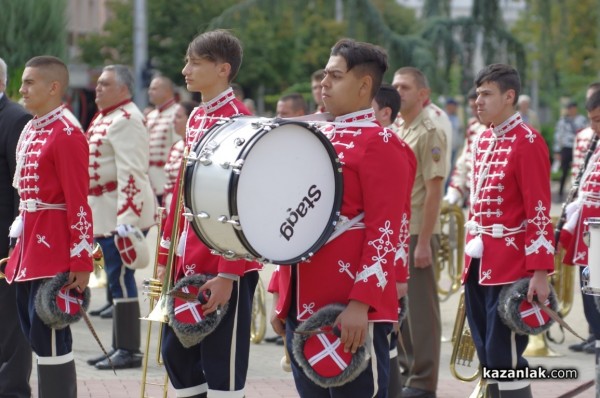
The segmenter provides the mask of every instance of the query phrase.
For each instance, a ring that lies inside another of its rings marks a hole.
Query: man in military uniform
[[[115,241],[115,234],[124,239],[134,228],[146,232],[154,223],[156,204],[147,173],[149,160],[149,140],[142,113],[131,100],[133,78],[130,71],[124,65],[112,65],[104,68],[96,86],[96,103],[99,110],[88,130],[90,153],[89,165],[90,181],[89,201],[94,217],[94,237],[103,250],[109,287],[114,301],[113,346],[110,357],[115,368],[140,367],[142,358],[139,348],[140,342],[140,314],[137,289],[133,269],[125,267]],[[111,369],[111,364],[102,356],[87,361],[99,369]]]
[[[156,107],[147,116],[147,126],[149,134],[150,155],[148,173],[152,187],[159,203],[162,203],[162,198],[166,181],[166,176],[164,167],[168,158],[169,152],[173,144],[182,138],[174,131],[174,119],[177,108],[174,93],[173,83],[170,79],[164,76],[157,76],[152,80],[148,90],[149,101]]]
[[[408,377],[401,395],[406,398],[422,398],[435,397],[438,379],[441,344],[441,329],[440,310],[433,267],[435,249],[440,228],[439,218],[443,189],[443,183],[448,173],[446,133],[434,124],[424,105],[429,94],[427,79],[421,71],[412,67],[404,67],[395,72],[393,85],[399,93],[401,98],[400,112],[402,117],[399,128],[399,135],[412,149],[417,159],[417,171],[411,198],[411,208],[408,295],[408,323],[402,326],[401,334],[407,354],[406,362],[400,358],[404,368],[408,369]]]

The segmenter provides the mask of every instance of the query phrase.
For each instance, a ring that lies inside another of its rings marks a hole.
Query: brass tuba
[[[562,248],[560,250],[556,249],[554,260],[554,274],[550,276],[550,281],[556,292],[559,306],[558,311],[562,318],[566,317],[570,312],[573,304],[574,294],[575,271],[577,270],[577,267],[565,265],[563,261],[566,249]],[[557,221],[557,217],[553,217],[553,224],[556,225]]]
[[[3,265],[4,265],[8,262],[9,258],[10,257],[5,257],[7,258],[0,259],[0,279],[4,279],[6,278],[5,274],[1,271]]]
[[[253,299],[252,306],[250,337],[251,342],[258,345],[264,338],[266,331],[266,293],[264,285],[261,278],[259,277]]]
[[[452,340],[453,348],[450,359],[450,370],[452,375],[457,379],[462,381],[469,382],[476,380],[480,376],[479,363],[477,359],[477,367],[471,366],[476,357],[476,350],[469,327],[466,321],[466,307],[464,291],[461,291],[456,318],[452,335]],[[470,374],[463,374],[466,368],[473,368]]]
[[[458,205],[450,205],[444,202],[440,214],[441,229],[439,246],[437,252],[434,270],[437,286],[437,290],[441,301],[446,301],[449,297],[460,289],[461,283],[461,278],[464,264],[465,220],[463,211]]]
[[[161,357],[162,337],[162,332],[164,324],[168,323],[167,304],[167,294],[171,289],[174,282],[174,273],[175,256],[179,238],[179,223],[183,208],[183,191],[184,183],[183,179],[185,170],[187,166],[187,158],[189,149],[185,148],[182,161],[178,175],[179,186],[174,199],[176,204],[174,221],[172,231],[172,237],[168,252],[166,265],[163,280],[158,280],[158,258],[165,211],[164,207],[158,209],[158,226],[155,255],[155,260],[153,274],[153,278],[142,281],[144,293],[150,298],[150,313],[141,319],[159,323],[157,352],[156,355],[156,362],[159,366],[163,364]],[[152,338],[152,323],[149,323],[147,333],[145,351],[142,367],[141,398],[146,397],[145,392],[147,385],[154,385],[162,388],[162,394],[163,398],[167,398],[168,388],[168,376],[166,373],[162,383],[152,383],[147,381],[147,375],[150,343]]]

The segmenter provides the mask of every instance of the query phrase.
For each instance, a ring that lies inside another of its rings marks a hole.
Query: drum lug
[[[227,223],[232,225],[235,229],[240,230],[241,230],[241,228],[238,216],[233,216],[230,218],[224,215],[220,215],[217,220],[222,223]]]
[[[208,154],[202,156],[198,159],[202,165],[207,166],[213,163],[212,162],[212,161],[208,155]]]
[[[231,166],[233,173],[238,174],[240,174],[244,161],[244,159],[238,159],[238,160],[234,162]]]
[[[235,138],[234,143],[236,146],[240,146],[244,144],[245,143],[245,139],[240,137],[236,137],[238,138]]]
[[[202,211],[200,212],[196,215],[197,217],[202,219],[206,219],[210,218],[210,215],[206,212]]]
[[[222,252],[222,256],[226,258],[227,259],[234,259],[236,257],[236,253],[230,250],[228,250],[223,253]]]
[[[181,215],[189,222],[192,222],[194,217],[194,215],[190,212],[185,212]]]

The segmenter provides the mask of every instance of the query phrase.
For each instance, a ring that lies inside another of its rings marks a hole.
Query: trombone
[[[155,255],[155,260],[153,274],[153,279],[143,280],[143,286],[144,292],[150,299],[150,314],[140,319],[155,322],[159,322],[158,343],[157,347],[156,362],[160,367],[164,364],[161,358],[162,336],[163,327],[168,324],[167,301],[168,292],[171,290],[175,273],[174,269],[176,250],[179,239],[179,224],[183,208],[183,191],[184,183],[183,178],[187,164],[187,160],[189,149],[185,148],[178,176],[179,183],[175,198],[176,203],[174,220],[172,230],[172,237],[168,252],[167,260],[163,279],[162,281],[157,278],[158,274],[158,258],[160,246],[161,233],[163,228],[165,208],[159,208],[159,217]],[[148,325],[144,357],[142,367],[141,398],[145,398],[146,385],[154,385],[162,388],[163,398],[167,398],[168,388],[168,374],[165,374],[163,383],[152,383],[147,381],[147,375],[150,343],[152,336],[152,324]]]

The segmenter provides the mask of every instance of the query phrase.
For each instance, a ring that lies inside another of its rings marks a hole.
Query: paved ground
[[[110,371],[99,371],[86,364],[85,360],[99,353],[99,349],[84,324],[80,322],[73,327],[75,344],[74,345],[79,384],[79,397],[106,398],[121,398],[140,397],[141,373],[140,369],[130,370],[118,370],[116,376]],[[283,355],[282,347],[264,343],[252,345],[246,398],[278,398],[297,397],[291,375],[280,368],[280,361]],[[568,345],[576,342],[576,338],[568,333],[563,344],[558,345],[550,344],[550,348],[561,356],[553,357],[529,358],[531,366],[541,365],[548,369],[559,368],[575,368],[579,373],[578,379],[571,381],[534,381],[532,384],[535,397],[558,397],[595,377],[594,359],[592,355],[573,353],[566,349]],[[465,383],[455,380],[449,371],[449,360],[452,347],[448,340],[451,335],[455,319],[458,297],[455,295],[441,304],[442,312],[444,343],[442,345],[442,354],[438,392],[439,398],[468,398],[476,383]],[[576,288],[572,311],[566,319],[580,335],[587,336],[587,327],[582,313],[581,298]],[[111,320],[92,319],[95,327],[105,346],[109,346],[111,341]],[[104,289],[93,289],[91,309],[104,305]],[[162,368],[152,365],[148,372],[150,381],[159,381],[165,376]],[[162,396],[159,388],[148,386],[149,398]],[[137,278],[140,282],[151,274],[151,268],[138,272]],[[588,398],[594,397],[594,386],[577,397]],[[155,356],[157,338],[153,338],[151,342],[150,353]],[[266,283],[272,269],[268,268],[262,275],[262,280]],[[148,314],[148,302],[142,301],[142,314]],[[37,377],[34,370],[32,377],[32,386],[36,385]],[[149,322],[143,322],[143,337]],[[557,214],[559,210],[556,204],[553,208],[553,214]],[[148,239],[152,243],[155,235],[151,233]],[[176,397],[171,388],[168,397]],[[268,326],[266,336],[273,335]],[[560,334],[556,327],[553,334]],[[271,304],[269,296],[268,309]]]

